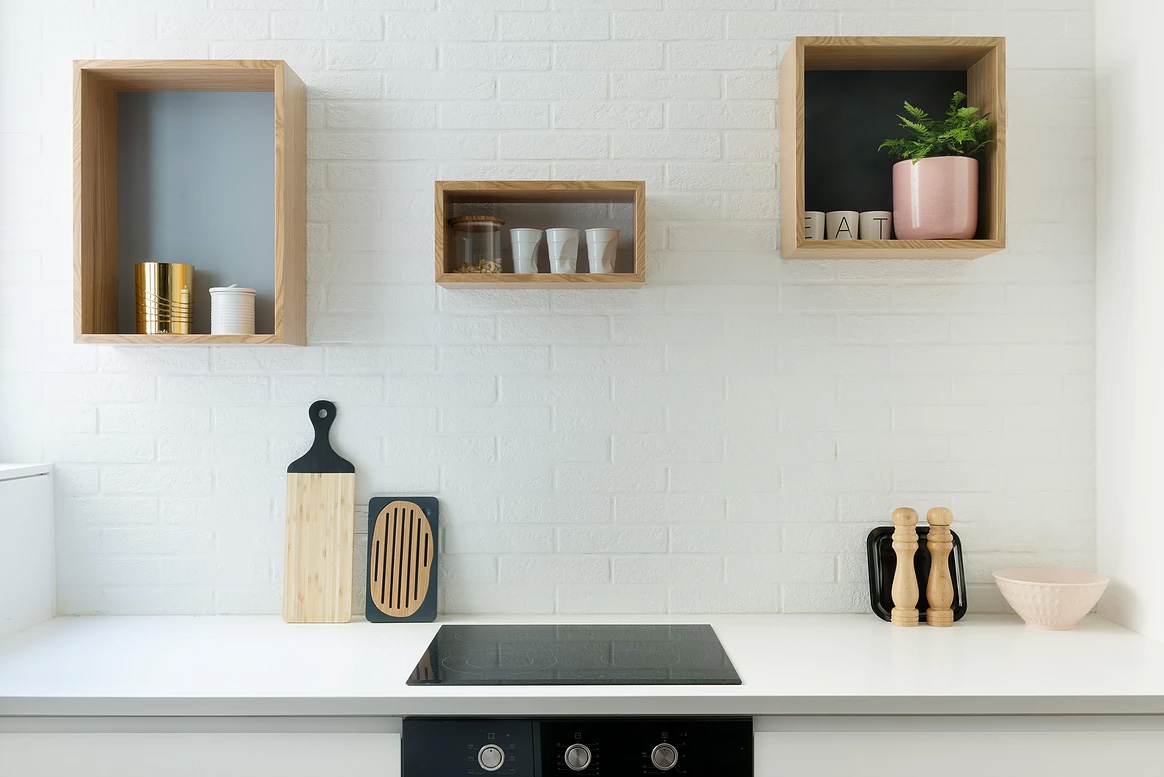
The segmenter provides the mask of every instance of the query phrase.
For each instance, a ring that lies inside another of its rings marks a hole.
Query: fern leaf
[[[930,131],[928,126],[924,124],[907,119],[903,117],[898,117],[901,118],[902,126],[912,130],[920,135],[926,134]]]
[[[916,119],[920,120],[924,120],[928,118],[928,114],[924,111],[911,104],[906,100],[904,103],[905,110]]]
[[[979,152],[990,140],[991,127],[990,114],[982,114],[977,107],[961,105],[966,99],[965,92],[955,91],[943,118],[933,119],[922,109],[905,100],[904,107],[905,115],[898,115],[901,127],[905,132],[905,137],[888,139],[878,147],[879,151],[886,150],[895,156],[916,161],[934,155],[970,156]]]

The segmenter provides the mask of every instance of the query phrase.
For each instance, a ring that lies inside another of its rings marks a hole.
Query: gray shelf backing
[[[275,227],[274,94],[265,92],[124,92],[118,95],[118,312],[120,332],[135,332],[134,264],[143,261],[179,262],[195,265],[193,333],[210,332],[210,287],[233,284],[256,289],[256,333],[274,332]]]

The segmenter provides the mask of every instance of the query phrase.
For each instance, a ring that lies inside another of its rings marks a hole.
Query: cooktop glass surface
[[[741,685],[741,680],[710,625],[444,625],[439,630],[406,683],[410,685]]]

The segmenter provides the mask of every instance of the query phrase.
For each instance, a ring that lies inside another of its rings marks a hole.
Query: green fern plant
[[[886,139],[877,150],[888,150],[892,155],[915,162],[928,157],[943,156],[974,156],[993,140],[989,138],[993,127],[988,114],[979,115],[979,108],[961,105],[967,96],[962,91],[955,91],[944,118],[938,119],[932,118],[924,111],[906,101],[904,105],[906,116],[899,115],[901,127],[909,133],[910,137]]]

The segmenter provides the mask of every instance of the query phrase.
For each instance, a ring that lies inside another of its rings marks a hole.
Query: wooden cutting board
[[[286,622],[338,623],[349,622],[351,614],[355,479],[354,466],[331,449],[329,434],[336,415],[335,403],[320,399],[311,405],[309,413],[316,436],[311,449],[288,467],[287,482],[283,617]]]
[[[365,610],[366,619],[373,622],[434,621],[437,613],[437,589],[438,499],[431,497],[374,497],[369,504],[367,602]]]

